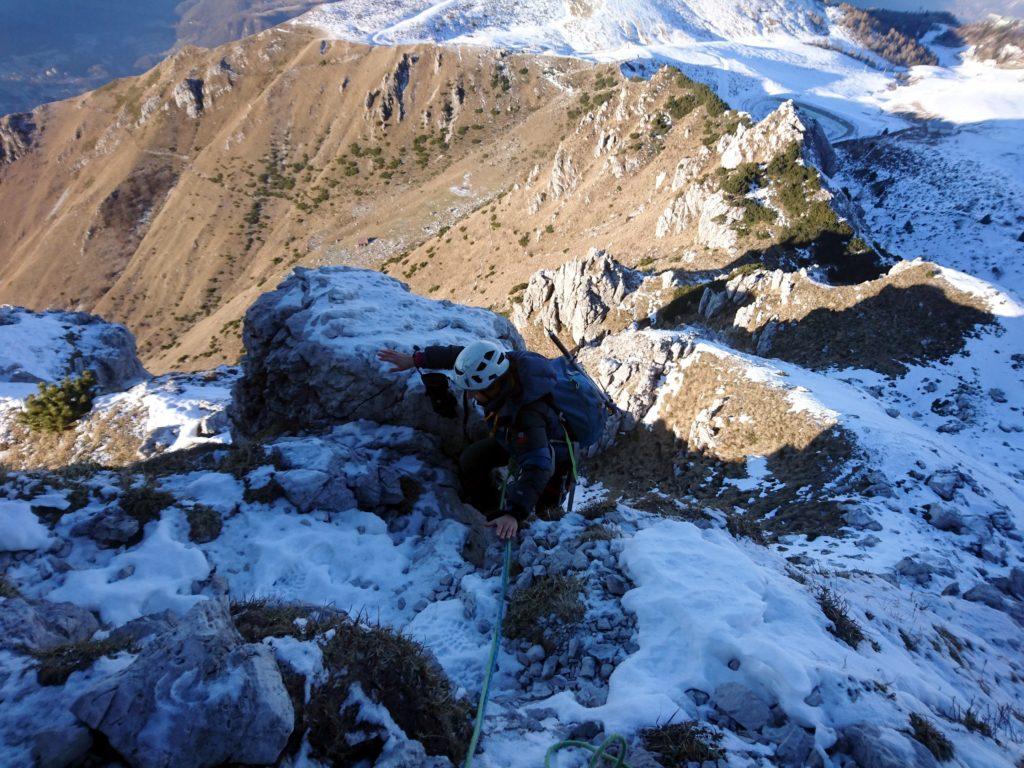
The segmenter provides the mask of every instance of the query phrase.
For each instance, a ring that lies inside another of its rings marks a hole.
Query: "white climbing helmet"
[[[458,356],[455,362],[453,380],[457,387],[467,390],[484,390],[509,370],[509,359],[504,349],[494,342],[480,340],[467,345]]]

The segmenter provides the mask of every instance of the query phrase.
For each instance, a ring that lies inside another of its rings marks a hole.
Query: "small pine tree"
[[[92,370],[87,370],[80,376],[75,378],[67,377],[59,384],[39,383],[39,392],[26,398],[24,410],[19,417],[21,422],[34,431],[47,432],[63,432],[91,410],[97,380]]]

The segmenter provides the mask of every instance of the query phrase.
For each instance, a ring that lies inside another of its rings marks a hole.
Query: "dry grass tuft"
[[[559,646],[582,620],[585,610],[580,594],[582,587],[581,579],[574,576],[549,574],[539,578],[528,586],[513,593],[510,599],[505,621],[505,635],[511,638],[525,638],[536,644],[541,644],[550,651]]]
[[[716,761],[725,759],[725,752],[719,745],[722,739],[722,735],[695,721],[689,721],[682,723],[665,725],[642,730],[640,734],[644,748],[655,754],[659,763],[666,768],[673,768],[693,762]]]
[[[44,686],[63,685],[72,673],[86,669],[101,657],[114,655],[131,649],[130,643],[108,639],[63,644],[46,650],[32,653],[37,662],[37,677],[39,684]]]
[[[860,626],[849,614],[849,604],[826,585],[822,585],[817,588],[816,598],[823,612],[831,623],[829,630],[833,635],[855,649],[865,636]]]
[[[954,755],[954,747],[947,737],[928,719],[913,712],[910,716],[910,723],[914,738],[929,750],[937,760],[944,762],[952,759]]]

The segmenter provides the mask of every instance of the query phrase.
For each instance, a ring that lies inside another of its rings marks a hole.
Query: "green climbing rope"
[[[585,741],[569,739],[560,741],[550,747],[545,754],[545,768],[553,768],[552,759],[557,752],[567,748],[576,748],[589,750],[592,754],[587,768],[604,768],[606,761],[614,768],[631,768],[625,761],[628,747],[625,738],[619,734],[612,733],[598,746]],[[618,745],[617,754],[612,755],[609,751],[611,747]]]
[[[481,734],[501,637],[511,564],[512,540],[508,539],[505,546],[497,617],[494,625],[488,662],[479,700],[473,729],[463,768],[471,768]],[[631,768],[625,761],[628,746],[624,737],[613,732],[598,746],[585,741],[570,739],[560,741],[552,745],[545,754],[544,768],[553,768],[551,760],[560,750],[572,748],[584,749],[592,752],[587,768],[605,768],[606,762],[613,768]],[[577,465],[571,441],[566,430],[566,440],[575,480],[577,476]],[[507,475],[501,489],[499,508],[503,509],[508,479]],[[613,747],[617,747],[615,755],[610,752]]]
[[[504,608],[509,579],[511,560],[512,542],[510,538],[506,542],[497,617],[493,630],[489,659],[477,709],[475,722],[464,766],[470,768],[480,738],[489,692],[497,657],[504,615]]]

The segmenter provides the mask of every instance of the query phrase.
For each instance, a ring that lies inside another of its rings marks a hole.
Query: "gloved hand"
[[[435,413],[445,418],[456,418],[458,411],[457,400],[450,390],[448,378],[442,374],[434,373],[423,373],[422,377],[428,398]]]

